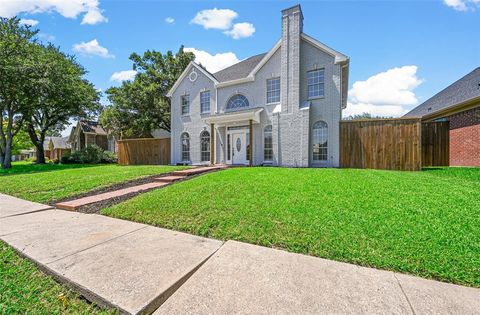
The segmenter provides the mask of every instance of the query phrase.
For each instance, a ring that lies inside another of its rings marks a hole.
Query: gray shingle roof
[[[44,151],[45,150],[49,150],[49,146],[50,140],[51,137],[45,137],[43,144]]]
[[[435,95],[406,114],[404,117],[423,117],[464,102],[477,97],[480,97],[480,66]]]
[[[68,137],[51,137],[51,140],[53,144],[54,149],[69,149],[71,148],[70,144],[66,141],[68,141]]]
[[[99,135],[106,135],[107,133],[98,122],[93,121],[81,120],[80,123],[81,129],[82,127],[83,132],[86,132],[95,133]]]
[[[212,75],[220,82],[224,82],[243,78],[247,77],[250,72],[254,69],[267,53],[256,55],[246,59],[231,66],[215,73]]]

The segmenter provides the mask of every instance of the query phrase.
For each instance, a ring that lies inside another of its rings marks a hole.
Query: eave
[[[480,106],[480,96],[479,96],[468,100],[448,107],[430,114],[425,115],[421,117],[423,121],[431,121],[436,119],[445,117],[449,116]]]

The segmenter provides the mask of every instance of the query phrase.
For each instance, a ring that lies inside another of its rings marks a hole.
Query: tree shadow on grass
[[[43,164],[39,164],[19,162],[20,163],[13,163],[12,168],[8,169],[0,169],[0,177],[5,176],[36,173],[56,171],[68,169],[86,168],[89,167],[100,166],[100,164],[57,164],[51,163]]]

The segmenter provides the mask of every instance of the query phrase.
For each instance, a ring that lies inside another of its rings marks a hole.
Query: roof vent
[[[430,106],[427,110],[427,111],[431,111],[432,109]]]

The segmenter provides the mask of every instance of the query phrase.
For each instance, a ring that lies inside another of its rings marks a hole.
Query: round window
[[[238,152],[240,152],[241,148],[241,142],[240,138],[237,138],[236,143],[236,147]]]
[[[193,70],[192,71],[189,75],[189,78],[191,82],[194,82],[197,78],[198,77],[197,73]]]

